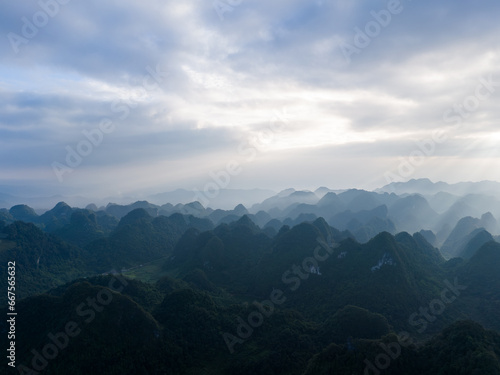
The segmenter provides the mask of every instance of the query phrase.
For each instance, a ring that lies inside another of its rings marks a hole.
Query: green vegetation
[[[500,244],[492,241],[480,246],[469,259],[445,261],[438,251],[420,234],[382,232],[364,244],[357,243],[349,232],[341,232],[331,227],[321,218],[292,227],[284,226],[275,234],[259,228],[246,215],[234,222],[213,228],[209,221],[180,214],[152,217],[144,207],[125,213],[118,224],[85,210],[71,212],[67,222],[49,235],[36,225],[17,222],[1,226],[0,259],[2,268],[11,260],[16,260],[18,303],[16,309],[22,316],[17,327],[17,362],[31,368],[35,351],[44,355],[44,348],[73,322],[71,333],[75,333],[53,359],[40,359],[44,373],[101,374],[362,374],[368,365],[376,374],[379,354],[390,353],[390,364],[381,374],[500,374],[500,335],[491,330],[500,331],[500,273]],[[421,311],[426,308],[431,315],[427,320]],[[0,323],[0,331],[8,329],[6,321]],[[30,214],[22,206],[16,214]],[[408,345],[403,336],[410,337],[414,344]],[[62,204],[58,211],[69,213]]]
[[[164,270],[164,265],[166,258],[160,258],[160,259],[146,263],[142,265],[136,266],[122,272],[126,277],[139,280],[150,283],[154,283],[161,279],[162,277],[167,276],[171,276],[175,274],[174,272],[168,272]]]
[[[16,272],[18,276],[16,280],[16,298],[24,298],[34,294],[40,293],[63,283],[88,274],[89,270],[84,260],[87,256],[84,251],[63,241],[56,237],[43,232],[33,224],[28,224],[18,221],[4,228],[3,231],[6,237],[0,245],[0,268],[2,276],[7,274],[7,262],[16,261]],[[3,293],[0,298],[0,304],[5,305],[7,296]]]

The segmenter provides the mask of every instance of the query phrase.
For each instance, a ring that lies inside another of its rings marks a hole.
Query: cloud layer
[[[499,28],[500,3],[496,1],[384,1],[354,2],[345,0],[229,1],[120,1],[44,0],[28,2],[5,0],[0,18],[0,135],[0,179],[5,186],[31,184],[67,194],[109,194],[138,191],[158,192],[179,187],[201,189],[210,179],[209,173],[224,170],[229,161],[238,162],[243,171],[232,178],[230,187],[313,188],[318,186],[375,188],[386,183],[388,174],[402,178],[426,177],[453,182],[459,180],[500,179],[498,163],[500,74]],[[430,141],[437,129],[447,139],[425,149],[417,145]],[[94,134],[104,120],[112,130],[92,140],[84,134]],[[81,155],[81,162],[68,165],[68,147]],[[399,173],[404,162],[412,164],[412,173]],[[58,178],[54,165],[71,168]]]

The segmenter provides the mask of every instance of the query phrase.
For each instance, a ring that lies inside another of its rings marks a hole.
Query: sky
[[[215,187],[241,189],[260,188],[278,190],[290,187],[313,190],[319,187],[375,189],[391,182],[423,177],[445,182],[500,180],[500,107],[497,102],[500,96],[500,3],[495,0],[432,1],[274,0],[219,0],[213,1],[51,0],[28,1],[2,0],[0,18],[0,185],[5,191],[29,194],[116,196],[127,194],[153,194],[180,188],[210,193]]]

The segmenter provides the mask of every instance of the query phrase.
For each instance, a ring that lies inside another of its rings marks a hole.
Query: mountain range
[[[0,210],[0,270],[7,275],[7,262],[16,262],[16,311],[20,314],[16,329],[16,364],[19,373],[84,374],[332,374],[500,374],[500,252],[497,202],[495,197],[479,194],[451,197],[450,193],[402,193],[357,190],[335,191],[324,188],[312,192],[289,189],[248,207],[239,203],[232,209],[209,209],[198,202],[154,204],[146,201],[79,208],[61,202],[43,213],[23,204]],[[2,334],[9,332],[9,322],[0,322]],[[7,297],[0,297],[0,306],[7,309]],[[438,199],[445,194],[448,201]]]

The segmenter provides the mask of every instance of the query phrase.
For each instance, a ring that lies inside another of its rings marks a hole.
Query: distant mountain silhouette
[[[445,257],[451,258],[452,257],[461,256],[470,257],[475,249],[479,246],[482,245],[481,240],[477,239],[470,246],[469,242],[473,240],[478,235],[484,239],[483,243],[494,238],[483,228],[488,227],[496,227],[496,221],[490,214],[486,214],[480,219],[469,217],[462,218],[457,224],[441,247],[441,251]]]
[[[458,256],[465,259],[469,259],[476,254],[479,249],[486,243],[494,241],[494,239],[490,233],[482,228],[478,228],[469,234],[465,239],[466,244],[459,247]]]
[[[381,192],[385,192],[394,193],[399,195],[404,194],[412,194],[433,195],[442,192],[460,196],[464,196],[468,194],[483,194],[497,196],[500,191],[500,183],[492,181],[470,182],[462,182],[454,184],[450,184],[443,182],[437,182],[435,183],[428,179],[413,179],[406,182],[394,182],[374,191]]]

